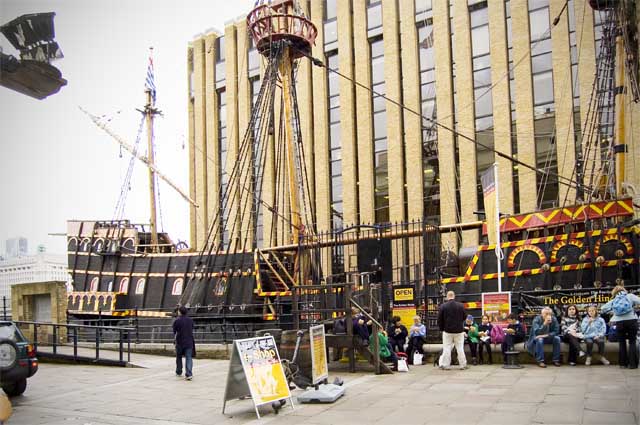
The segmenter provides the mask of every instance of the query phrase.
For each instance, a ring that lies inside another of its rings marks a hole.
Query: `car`
[[[22,395],[26,389],[27,383],[27,378],[31,377],[38,371],[38,362],[35,347],[29,343],[17,326],[12,321],[0,321],[0,386],[8,396],[12,397]]]

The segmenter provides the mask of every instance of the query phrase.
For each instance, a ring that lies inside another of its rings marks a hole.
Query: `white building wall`
[[[61,281],[66,282],[68,290],[71,284],[71,279],[68,273],[66,257],[63,255],[40,253],[34,256],[29,256],[21,257],[0,261],[0,318],[2,317],[3,311],[3,297],[6,297],[6,307],[9,315],[11,310],[11,286],[17,284],[51,281]]]

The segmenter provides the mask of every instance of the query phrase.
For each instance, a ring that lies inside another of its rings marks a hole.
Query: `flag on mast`
[[[145,84],[145,88],[151,92],[151,95],[154,105],[156,101],[156,90],[154,73],[153,58],[149,55],[149,61],[146,75]]]
[[[481,181],[483,190],[484,206],[487,229],[488,240],[490,245],[496,244],[497,240],[496,234],[497,228],[496,224],[498,215],[496,201],[497,183],[495,177],[495,173],[494,166],[490,166],[481,176]]]

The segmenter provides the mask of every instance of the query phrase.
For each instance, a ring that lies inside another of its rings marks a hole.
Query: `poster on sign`
[[[312,382],[314,385],[324,381],[328,378],[328,369],[326,351],[327,353],[325,337],[324,325],[310,326],[310,343],[312,366]]]
[[[293,403],[284,371],[273,335],[234,341],[232,354],[228,372],[222,413],[224,414],[227,401],[251,396],[256,413],[259,419],[258,406],[284,399],[289,399],[293,408]]]
[[[413,323],[413,318],[416,314],[414,285],[393,285],[393,315],[400,317],[401,321],[406,327]]]
[[[511,312],[511,292],[496,292],[494,293],[482,293],[482,311],[483,315],[488,315],[491,323],[500,322],[506,322],[508,316]]]

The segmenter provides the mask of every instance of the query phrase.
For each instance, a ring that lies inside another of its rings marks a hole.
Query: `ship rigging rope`
[[[144,114],[140,121],[135,141],[133,148],[135,153],[131,154],[126,174],[121,187],[119,196],[114,210],[113,219],[116,220],[121,220],[123,217],[128,193],[130,190],[130,185],[134,167],[137,158],[135,154],[138,150],[139,144],[141,137],[145,119]]]

